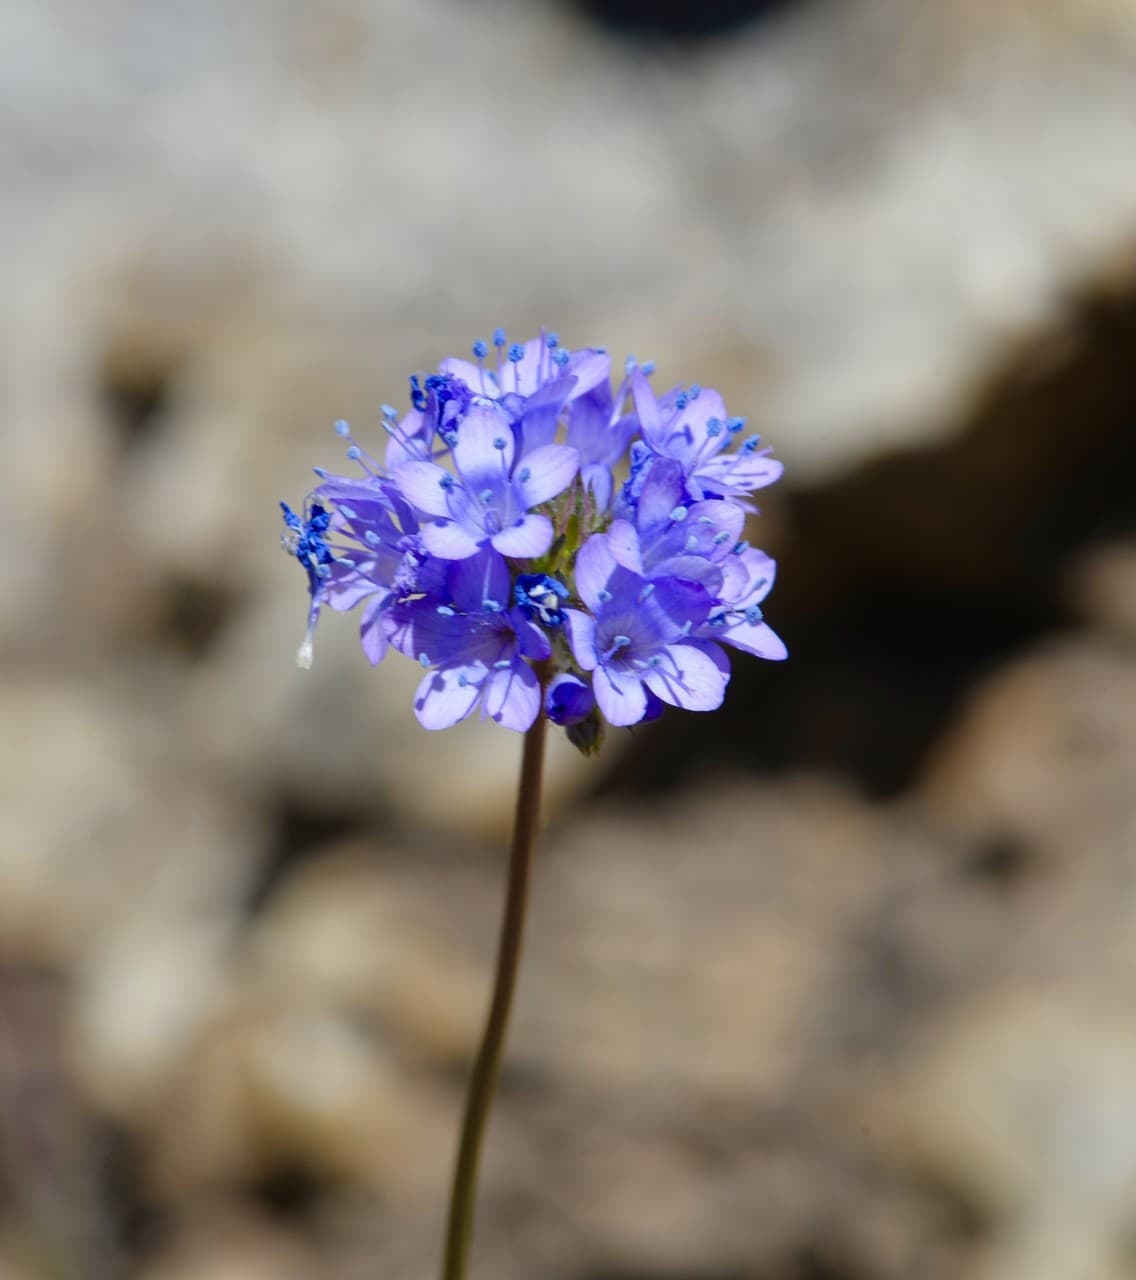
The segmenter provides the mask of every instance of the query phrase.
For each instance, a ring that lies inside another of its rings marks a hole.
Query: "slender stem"
[[[508,875],[505,909],[500,932],[493,994],[482,1040],[471,1074],[451,1194],[442,1280],[465,1280],[471,1242],[480,1149],[498,1077],[519,964],[532,851],[538,826],[544,755],[546,717],[540,713],[525,736]]]

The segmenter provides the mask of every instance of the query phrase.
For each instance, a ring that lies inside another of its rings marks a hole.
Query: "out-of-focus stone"
[[[288,994],[292,998],[353,1009],[361,1016],[373,1018],[401,1051],[440,1065],[466,1061],[476,1045],[487,997],[488,973],[472,971],[467,961],[412,917],[413,908],[382,873],[345,849],[342,855],[323,858],[293,876],[255,924],[248,945],[248,980],[253,986]]]
[[[908,1074],[904,1094],[910,1148],[925,1168],[994,1224],[990,1252],[976,1260],[974,1274],[986,1280],[1011,1280],[1024,1274],[1058,1280],[1068,1276],[1096,1280],[1128,1274],[1121,1257],[1136,1221],[1132,1206],[1136,1183],[1136,1041],[1131,1029],[1131,1001],[1107,999],[1087,990],[1071,989],[997,996],[943,1023],[927,1041],[924,1055]]]

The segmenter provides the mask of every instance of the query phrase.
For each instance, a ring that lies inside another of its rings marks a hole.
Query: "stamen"
[[[545,341],[547,347],[550,351],[556,349],[559,343],[559,335],[555,332],[547,334]]]
[[[454,477],[446,473],[439,479],[438,483],[440,488],[447,493],[452,491],[455,487],[456,483]]]
[[[488,346],[483,340],[479,339],[473,343],[472,349],[472,353],[477,360],[482,360],[488,353]]]
[[[669,515],[669,519],[674,522],[682,522],[687,518],[688,510],[686,507],[680,505],[672,509]]]
[[[493,447],[500,451],[504,451],[507,446],[507,440],[503,437],[496,437],[493,441]]]
[[[500,348],[506,345],[506,333],[503,328],[499,328],[494,331],[492,340],[495,347]]]
[[[743,539],[735,544],[732,550],[732,554],[737,555],[741,555],[748,550],[750,545],[748,541]]]
[[[531,477],[531,468],[527,466],[521,468],[521,469],[517,476],[518,481],[523,484],[528,482]]]
[[[487,597],[482,600],[482,610],[490,612],[498,612],[501,608],[501,604],[496,600],[492,598]]]
[[[510,346],[508,353],[508,358],[510,362],[515,364],[521,361],[524,355],[524,349],[521,344],[515,343]]]
[[[509,669],[513,664],[511,659],[500,659],[493,664],[495,670],[504,670]]]
[[[597,593],[597,598],[602,603],[609,603],[613,598],[612,593],[605,588],[602,588]]]
[[[730,539],[730,532],[723,530],[716,534],[713,540],[713,545],[720,546]]]
[[[488,505],[492,502],[494,494],[492,489],[486,488],[479,493],[479,499],[483,505]]]
[[[418,657],[418,661],[423,668],[427,668],[431,665],[428,656],[425,652],[421,652]]]
[[[436,611],[440,616],[451,617],[455,616],[455,610],[449,606],[444,604],[436,606]]]
[[[761,609],[758,605],[754,604],[749,606],[745,611],[744,617],[747,624],[751,625],[755,625],[763,620],[763,613]]]

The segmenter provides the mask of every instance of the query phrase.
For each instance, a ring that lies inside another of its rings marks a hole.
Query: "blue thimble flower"
[[[323,604],[341,612],[360,607],[360,637],[367,659],[377,664],[391,648],[424,668],[413,708],[424,727],[443,729],[475,713],[522,733],[544,714],[584,750],[595,749],[603,722],[622,727],[658,718],[667,706],[702,712],[721,705],[731,675],[727,647],[773,661],[788,653],[762,612],[775,578],[775,562],[744,537],[753,493],[778,479],[782,467],[726,408],[719,392],[693,384],[657,395],[651,385],[653,366],[628,360],[613,386],[611,358],[603,348],[568,349],[550,332],[515,344],[500,330],[472,346],[473,359],[444,359],[434,374],[411,376],[409,409],[382,408],[386,445],[382,462],[358,444],[346,422],[335,425],[359,474],[344,477],[317,468],[320,481],[299,515],[284,503],[284,545],[305,570],[309,595],[308,625],[299,661],[310,665],[313,635]]]

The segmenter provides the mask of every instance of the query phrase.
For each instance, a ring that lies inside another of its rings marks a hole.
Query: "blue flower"
[[[576,590],[587,611],[567,610],[573,656],[584,671],[592,672],[596,700],[605,718],[613,725],[630,725],[643,719],[648,709],[648,692],[668,704],[691,710],[712,710],[721,704],[729,677],[729,665],[717,644],[694,638],[692,632],[708,620],[713,600],[702,587],[673,577],[650,581],[617,558],[618,543],[604,534],[595,534],[582,546],[576,561]]]
[[[569,446],[553,444],[540,446],[517,459],[513,432],[494,408],[474,407],[461,422],[452,454],[454,473],[429,461],[408,461],[395,469],[393,478],[402,495],[429,520],[422,527],[423,542],[430,553],[444,559],[459,560],[474,555],[487,544],[503,555],[527,559],[544,555],[553,541],[553,526],[547,515],[530,510],[558,495],[571,484],[578,470],[578,454]]]
[[[300,664],[310,665],[313,632],[323,604],[340,611],[359,608],[361,645],[373,664],[392,648],[424,668],[413,709],[426,728],[445,728],[476,712],[518,732],[545,714],[584,752],[597,749],[603,722],[626,726],[658,718],[666,706],[712,711],[723,699],[731,672],[723,645],[773,661],[786,657],[785,646],[762,615],[775,575],[774,561],[744,540],[750,493],[778,478],[781,466],[753,439],[738,443],[745,424],[728,416],[718,392],[693,385],[656,396],[648,381],[654,367],[629,360],[613,391],[610,356],[601,348],[567,349],[554,333],[511,344],[503,330],[473,344],[473,360],[444,360],[434,374],[411,376],[409,410],[381,409],[387,441],[383,463],[360,447],[346,422],[335,426],[360,474],[342,477],[317,469],[321,481],[299,515],[284,503],[285,545],[306,571],[310,603]],[[622,469],[628,477],[617,494],[613,477]]]

